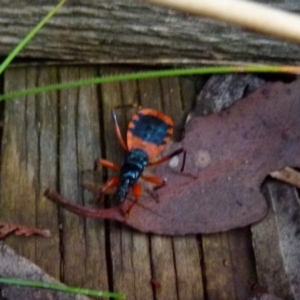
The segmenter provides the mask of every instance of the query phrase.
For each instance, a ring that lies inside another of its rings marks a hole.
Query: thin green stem
[[[244,66],[240,67],[234,66],[210,67],[193,68],[181,69],[172,69],[156,71],[152,71],[140,72],[128,74],[121,74],[109,76],[92,78],[88,79],[51,85],[39,87],[34,88],[10,93],[2,95],[0,95],[0,101],[35,94],[57,90],[67,89],[74,88],[87,85],[107,83],[129,80],[148,79],[158,77],[167,77],[188,75],[205,74],[220,74],[236,72],[246,72],[269,73],[279,73],[277,72],[295,73],[300,72],[300,68],[291,66],[253,66]]]
[[[117,299],[125,299],[125,295],[116,293],[100,291],[79,288],[61,285],[57,284],[53,284],[47,283],[24,280],[9,278],[0,278],[0,283],[4,283],[9,284],[23,286],[37,288],[49,289],[58,291],[71,293],[84,295],[88,296],[105,297],[109,298],[109,297]]]
[[[45,16],[41,22],[32,30],[31,30],[26,36],[15,48],[3,62],[0,66],[0,76],[10,63],[17,55],[26,45],[36,34],[44,25],[59,9],[65,2],[67,0],[61,0],[59,4]]]

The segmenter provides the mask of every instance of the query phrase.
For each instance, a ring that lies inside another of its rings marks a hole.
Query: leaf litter
[[[49,199],[57,203],[70,211],[82,216],[117,220],[142,232],[152,232],[157,234],[178,235],[219,232],[245,226],[258,221],[264,217],[268,211],[267,203],[260,190],[261,185],[269,173],[290,166],[296,167],[300,165],[300,158],[298,154],[300,150],[300,98],[299,94],[300,79],[288,84],[280,82],[266,84],[232,106],[227,110],[207,116],[194,116],[186,125],[184,138],[181,142],[172,144],[164,153],[169,153],[180,147],[184,147],[187,151],[185,172],[193,175],[193,178],[179,173],[181,158],[177,161],[178,171],[173,163],[160,165],[156,170],[156,176],[167,178],[167,186],[157,191],[160,200],[158,204],[150,195],[142,196],[140,200],[141,206],[136,205],[128,218],[124,217],[119,207],[115,207],[107,209],[92,209],[72,204],[54,191],[48,189],[45,194]]]

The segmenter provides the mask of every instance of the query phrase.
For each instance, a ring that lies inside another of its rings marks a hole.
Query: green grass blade
[[[0,283],[12,284],[13,285],[23,286],[37,288],[49,289],[58,291],[83,295],[89,296],[104,297],[118,299],[125,299],[125,295],[116,293],[100,291],[79,288],[61,285],[57,284],[53,284],[41,282],[39,282],[24,280],[9,278],[0,278]]]
[[[10,63],[16,56],[26,45],[36,34],[44,25],[59,9],[65,2],[67,0],[61,0],[59,4],[45,16],[41,22],[32,30],[31,30],[26,36],[15,48],[3,62],[0,66],[0,76],[6,68],[7,68]]]
[[[210,67],[193,68],[181,69],[172,69],[156,71],[150,71],[125,74],[112,75],[112,76],[99,77],[88,79],[51,85],[39,87],[21,91],[14,92],[2,95],[0,95],[0,101],[35,94],[57,90],[67,89],[96,84],[108,83],[128,80],[147,79],[161,77],[167,77],[189,75],[212,74],[219,74],[243,72],[272,73],[270,72],[279,73],[277,72],[293,73],[300,73],[300,67],[286,66],[253,66],[244,66],[240,67],[234,66]]]

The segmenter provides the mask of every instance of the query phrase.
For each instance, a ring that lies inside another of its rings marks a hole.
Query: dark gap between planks
[[[2,146],[3,129],[4,117],[5,101],[0,101],[0,142]],[[0,77],[0,94],[3,94],[4,92],[4,74],[1,74]],[[1,158],[2,148],[1,146],[0,149],[0,158]],[[0,169],[1,167],[1,159],[0,160]]]
[[[2,101],[0,103],[0,146],[0,169],[1,171],[2,159],[2,155],[1,157],[2,151],[2,143],[3,131],[4,113],[5,103],[6,102]],[[4,92],[4,74],[1,74],[0,77],[0,94],[3,94]],[[6,300],[2,297],[2,293],[1,284],[0,286],[0,300]]]
[[[111,246],[110,241],[110,233],[109,220],[105,220],[104,222],[105,232],[105,253],[106,257],[107,265],[108,285],[110,291],[114,291],[113,275],[112,268],[112,259],[110,251]],[[99,107],[99,128],[101,144],[100,146],[101,150],[102,157],[106,159],[106,150],[104,130],[105,125],[104,120],[103,111],[102,92],[101,85],[97,85],[97,95]],[[108,179],[107,169],[103,168],[103,171],[102,182],[106,182]],[[102,200],[104,201],[104,205],[105,207],[109,207],[109,202],[108,204],[109,199],[106,197]],[[101,76],[101,73],[99,69],[97,71],[97,76]]]

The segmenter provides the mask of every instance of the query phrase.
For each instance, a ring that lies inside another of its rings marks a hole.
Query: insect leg
[[[121,133],[118,123],[115,111],[113,109],[112,112],[112,116],[114,123],[115,127],[115,131],[120,143],[121,143],[122,147],[126,150],[124,151],[128,151],[128,148],[121,134]]]
[[[145,180],[146,181],[148,181],[156,184],[160,186],[166,185],[165,184],[165,180],[158,177],[153,176],[149,176],[141,175],[141,178]]]
[[[110,189],[116,186],[117,184],[118,186],[119,180],[119,176],[112,176],[112,177],[108,179],[108,180],[102,188],[99,193],[99,196],[98,198],[100,201],[104,193]]]
[[[178,155],[183,152],[183,160],[182,165],[180,171],[181,172],[183,172],[185,164],[186,156],[186,150],[183,148],[181,148],[176,150],[170,154],[158,160],[153,162],[149,162],[148,165],[151,166],[157,165],[169,160],[173,157],[177,155]]]
[[[166,183],[165,180],[158,177],[152,176],[147,176],[143,175],[140,177],[146,181],[148,181],[157,184],[157,186],[152,190],[147,190],[148,193],[154,198],[156,202],[159,202],[159,198],[157,192],[156,194],[156,190],[157,190],[165,186]]]
[[[96,159],[94,163],[94,168],[95,172],[97,170],[99,165],[103,165],[102,166],[116,170],[118,170],[121,168],[118,165],[108,160],[100,158],[101,159]]]
[[[134,196],[135,200],[131,203],[130,204],[127,209],[124,213],[124,214],[126,218],[129,216],[130,212],[135,205],[136,203],[137,205],[138,200],[142,193],[142,186],[139,184],[135,184],[132,188],[132,192]]]

